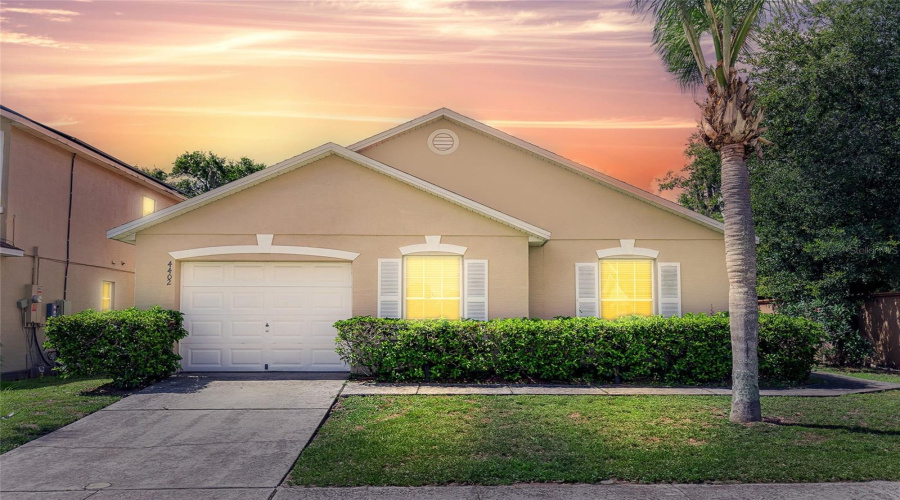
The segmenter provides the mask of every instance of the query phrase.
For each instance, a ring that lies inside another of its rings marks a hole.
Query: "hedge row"
[[[188,333],[183,327],[183,316],[181,312],[156,308],[144,311],[131,309],[100,312],[87,310],[74,315],[51,318],[45,328],[47,340],[44,345],[46,349],[56,349],[59,354],[56,361],[62,365],[58,370],[61,376],[110,376],[115,386],[124,388],[141,386],[166,378],[178,369],[181,357],[173,351],[175,342],[185,337]]]
[[[476,381],[480,380],[587,381],[613,381],[618,376],[621,381],[652,380],[675,384],[723,383],[730,380],[731,364],[729,320],[726,314],[707,315],[692,314],[681,317],[629,317],[612,321],[594,318],[522,319],[500,319],[484,322],[469,320],[450,321],[438,320],[417,321],[360,317],[337,322],[338,352],[344,361],[367,372],[382,381]],[[760,316],[760,376],[766,382],[800,382],[808,379],[823,333],[818,324],[805,319],[774,315]]]

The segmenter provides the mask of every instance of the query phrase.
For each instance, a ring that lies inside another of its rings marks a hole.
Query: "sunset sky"
[[[420,1],[359,2],[295,2],[3,1],[0,23],[0,101],[8,107],[86,141],[129,163],[170,169],[174,157],[187,150],[210,150],[229,157],[247,156],[269,165],[329,141],[346,145],[441,107],[449,108],[655,193],[654,178],[683,165],[682,151],[699,114],[693,98],[667,75],[650,45],[650,24],[631,14],[627,2],[609,1],[515,1],[493,2]]]

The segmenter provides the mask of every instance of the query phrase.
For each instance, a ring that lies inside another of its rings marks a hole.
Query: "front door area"
[[[345,371],[349,369],[335,353],[335,321],[352,317],[352,276],[350,263],[338,262],[186,262],[182,264],[181,285],[181,307],[189,335],[178,344],[185,371]]]

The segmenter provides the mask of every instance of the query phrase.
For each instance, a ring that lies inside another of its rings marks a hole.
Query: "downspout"
[[[73,199],[74,177],[74,170],[76,153],[73,153],[70,170],[70,186],[68,204],[68,214],[65,259],[64,284],[63,293],[63,300],[67,300],[67,290],[70,261],[70,247],[71,229],[72,215]]]

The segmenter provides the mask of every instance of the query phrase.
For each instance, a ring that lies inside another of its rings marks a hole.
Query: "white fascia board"
[[[92,161],[126,176],[149,187],[155,191],[184,200],[185,196],[174,189],[168,188],[114,162],[87,149],[82,146],[48,130],[35,123],[16,114],[0,109],[0,115],[10,120],[19,128],[33,135],[39,136],[56,143],[67,151],[74,152]]]
[[[610,188],[700,224],[723,234],[725,225],[718,221],[688,209],[670,201],[566,158],[446,108],[441,108],[423,116],[348,146],[350,150],[357,152],[385,141],[395,136],[428,124],[441,118],[445,118],[460,125],[498,140],[503,141],[539,158],[548,161]]]
[[[107,238],[125,242],[133,242],[135,233],[153,226],[285,173],[309,164],[333,154],[386,175],[394,179],[424,191],[486,217],[519,230],[540,241],[545,242],[550,239],[551,232],[498,211],[372,159],[333,143],[327,143],[323,145],[250,175],[203,194],[157,212],[107,231]]]
[[[348,146],[347,149],[356,152],[394,137],[395,136],[414,129],[451,114],[458,114],[446,108],[441,108],[427,114],[404,123],[360,141]]]

